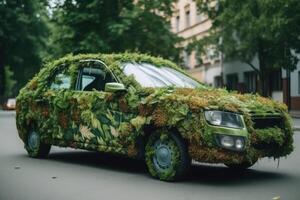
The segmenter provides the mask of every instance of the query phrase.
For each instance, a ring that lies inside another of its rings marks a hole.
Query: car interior
[[[100,91],[104,91],[105,87],[105,84],[111,82],[116,82],[111,73],[107,71],[107,70],[104,65],[100,65],[100,63],[96,63],[92,62],[94,63],[89,63],[89,66],[84,66],[81,71],[81,81],[79,81],[80,85],[79,86],[80,90],[85,91],[93,91],[94,89]]]

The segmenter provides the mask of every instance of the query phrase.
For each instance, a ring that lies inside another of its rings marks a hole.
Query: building
[[[298,62],[297,68],[289,74],[286,70],[282,70],[282,79],[283,97],[283,101],[288,105],[289,105],[291,110],[295,110],[300,111],[300,62]],[[290,87],[290,90],[287,89]]]
[[[210,29],[212,24],[208,17],[198,12],[196,4],[194,0],[178,0],[174,6],[174,13],[171,19],[171,23],[172,31],[177,34],[185,40],[181,43],[181,47],[185,47],[195,39],[199,39],[208,34],[209,29]],[[190,74],[201,81],[206,83],[211,84],[213,80],[209,80],[211,76],[205,76],[205,74],[220,74],[220,63],[219,54],[215,52],[213,48],[208,49],[205,55],[201,55],[196,51],[189,53],[185,49],[182,53],[183,59],[183,66],[187,69]],[[203,63],[199,63],[199,56],[201,56]]]
[[[212,48],[208,48],[205,54],[201,55],[196,51],[189,53],[185,50],[182,52],[183,60],[183,65],[192,76],[209,85],[216,87],[225,87],[231,90],[237,90],[243,93],[256,93],[258,90],[258,76],[249,65],[239,61],[223,62],[223,55]],[[212,24],[208,17],[198,12],[196,4],[194,0],[178,0],[174,6],[174,13],[171,22],[172,31],[185,40],[180,45],[182,47],[186,47],[192,42],[194,38],[199,39],[208,34]],[[276,100],[286,103],[293,110],[300,110],[300,63],[298,63],[297,69],[290,73],[290,79],[288,73],[284,70],[274,70],[271,74],[267,82],[270,87],[270,91],[269,96]],[[252,62],[253,66],[258,66],[258,59],[256,57]],[[200,57],[203,62],[199,63]],[[290,93],[288,89],[290,86]]]

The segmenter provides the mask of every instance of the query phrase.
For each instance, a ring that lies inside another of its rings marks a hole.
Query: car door
[[[39,99],[40,103],[47,105],[47,111],[48,113],[47,117],[43,123],[45,133],[48,137],[47,139],[52,143],[58,143],[62,146],[67,146],[69,141],[73,141],[73,132],[77,132],[77,127],[69,119],[71,116],[70,110],[72,99],[72,91],[75,87],[75,82],[77,77],[72,76],[72,68],[67,64],[62,64],[64,65],[57,66],[48,79],[48,83],[43,94],[41,99]]]
[[[73,108],[79,110],[75,112],[80,112],[79,135],[74,136],[75,141],[82,142],[88,148],[96,149],[102,151],[112,151],[121,153],[126,146],[125,140],[120,135],[120,127],[130,120],[132,117],[130,113],[122,112],[119,108],[119,101],[123,99],[127,92],[120,92],[114,93],[105,91],[105,83],[119,82],[115,76],[107,67],[104,63],[98,60],[85,60],[78,63],[78,76],[76,86],[76,90],[74,97],[76,98],[77,106]]]

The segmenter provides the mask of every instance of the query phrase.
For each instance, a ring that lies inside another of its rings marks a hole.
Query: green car
[[[102,54],[70,55],[45,65],[41,70],[20,92],[17,98],[16,109],[16,120],[19,136],[23,141],[29,156],[37,158],[45,157],[49,153],[51,145],[76,148],[122,155],[145,160],[149,173],[160,180],[171,181],[184,177],[191,164],[191,160],[207,163],[222,163],[229,167],[239,170],[248,168],[264,157],[271,157],[275,159],[289,155],[293,150],[293,134],[290,117],[284,104],[257,95],[247,94],[243,95],[235,92],[229,92],[224,89],[215,89],[204,85],[191,77],[173,63],[167,60],[146,55],[124,53],[126,54]]]

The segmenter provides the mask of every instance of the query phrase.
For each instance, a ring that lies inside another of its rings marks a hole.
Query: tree
[[[209,0],[197,0],[197,4],[201,12],[205,12],[213,22],[210,36],[209,36],[196,43],[203,47],[203,45],[214,44],[220,51],[224,53],[227,60],[239,60],[249,65],[258,74],[260,82],[260,93],[266,96],[270,95],[270,89],[268,83],[270,76],[270,70],[283,68],[294,70],[299,60],[296,54],[300,52],[300,5],[299,0],[223,0],[213,2]],[[259,65],[255,66],[251,63],[256,56],[259,61]]]
[[[41,63],[40,53],[45,44],[45,38],[47,35],[47,28],[45,23],[46,11],[46,2],[41,0],[32,0],[28,1],[14,0],[0,0],[0,96],[5,94],[6,85],[5,81],[9,77],[5,77],[5,68],[10,68],[14,73],[13,79],[17,80],[16,88],[20,88],[38,69]],[[15,96],[18,90],[15,90]],[[9,94],[8,90],[6,93]]]
[[[141,0],[137,1],[133,0],[65,0],[64,2],[58,1],[52,16],[53,32],[51,41],[53,48],[51,54],[57,57],[61,56],[67,53],[93,53],[100,52],[104,53],[121,52],[125,51],[147,53],[161,56],[175,60],[178,60],[179,55],[179,51],[174,45],[180,40],[176,35],[171,32],[169,22],[165,20],[172,15],[172,2],[175,0]]]
[[[10,67],[5,67],[4,71],[5,75],[5,91],[4,96],[9,97],[15,94],[16,92],[14,88],[14,87],[16,83],[16,82],[13,78],[14,73],[8,68]]]

